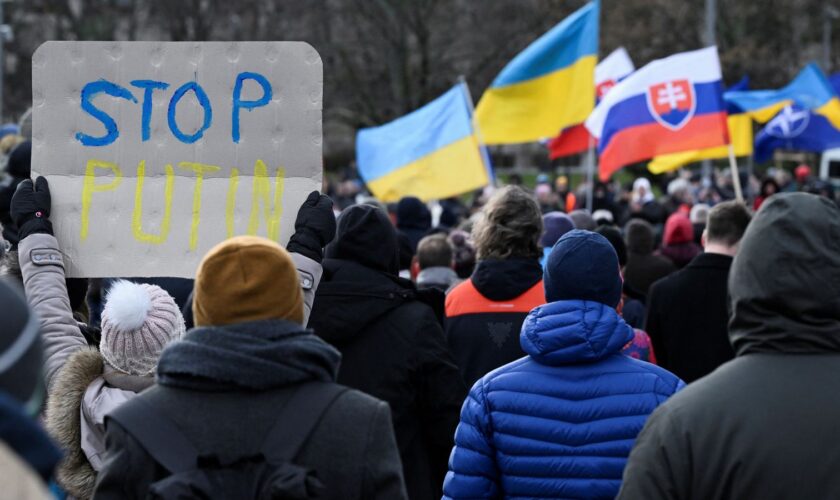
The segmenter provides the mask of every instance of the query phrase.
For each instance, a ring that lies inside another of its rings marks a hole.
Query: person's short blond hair
[[[10,134],[0,139],[0,154],[6,155],[12,151],[16,146],[25,141],[25,138],[19,135],[15,134]]]
[[[482,215],[473,227],[472,232],[478,260],[489,259],[505,259],[513,257],[532,258],[538,259],[541,254],[538,243],[543,229],[541,209],[532,196],[518,186],[508,186],[495,192],[482,210]]]

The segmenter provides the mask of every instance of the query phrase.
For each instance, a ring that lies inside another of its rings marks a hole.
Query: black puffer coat
[[[337,242],[327,250],[328,258],[323,263],[324,273],[316,295],[309,325],[315,333],[338,349],[343,356],[337,379],[339,383],[365,392],[389,403],[409,496],[412,500],[439,498],[461,406],[467,392],[445,341],[439,317],[442,312],[443,295],[437,290],[416,290],[412,282],[396,277],[396,233],[384,213],[377,208],[357,206],[346,210],[338,222]]]
[[[840,210],[830,201],[809,194],[777,194],[765,202],[746,232],[728,278],[732,313],[728,332],[737,357],[680,392],[653,413],[639,437],[628,462],[619,499],[728,499],[839,498],[840,494],[840,447],[836,445],[840,408],[840,256]]]

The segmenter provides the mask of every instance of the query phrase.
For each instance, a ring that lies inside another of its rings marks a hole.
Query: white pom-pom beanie
[[[185,333],[185,325],[183,317],[173,298],[165,291],[158,286],[117,280],[112,286],[107,295],[101,321],[100,352],[107,363],[118,371],[132,375],[149,376],[154,372],[162,350],[170,341],[179,339]]]

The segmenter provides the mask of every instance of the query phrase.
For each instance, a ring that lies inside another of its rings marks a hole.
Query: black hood
[[[203,327],[192,329],[179,341],[173,343],[164,350],[158,363],[157,380],[160,385],[209,392],[237,390],[264,391],[312,381],[334,381],[339,367],[340,353],[309,331],[297,324],[281,320],[264,320],[216,327]]]
[[[476,289],[485,297],[494,301],[502,301],[516,298],[539,282],[542,278],[542,269],[537,259],[511,258],[505,260],[487,259],[480,261],[472,275],[471,279]]]
[[[415,197],[405,197],[400,200],[397,206],[397,226],[399,230],[414,229],[428,231],[432,225],[432,221],[431,212],[421,200]]]
[[[355,205],[343,211],[337,222],[337,231],[335,240],[327,247],[326,254],[327,258],[340,259],[356,262],[366,267],[395,275],[399,273],[399,258],[397,233],[385,212],[378,208],[367,205]]]
[[[49,482],[53,475],[53,471],[62,457],[60,450],[56,447],[47,435],[34,420],[25,415],[24,410],[16,400],[0,390],[0,441],[4,442],[21,458],[36,471],[45,482]]]
[[[414,284],[409,280],[377,271],[349,261],[332,259],[326,259],[323,263],[324,272],[315,297],[309,324],[316,334],[331,344],[339,345],[364,331],[371,324],[386,314],[406,303],[417,300],[431,306],[440,320],[442,316],[444,296],[439,290],[431,289],[417,290]]]
[[[808,353],[840,352],[840,211],[835,204],[824,198],[802,193],[777,194],[766,201],[750,224],[741,242],[741,247],[733,262],[729,278],[729,288],[731,305],[730,338],[737,355],[759,352]]]

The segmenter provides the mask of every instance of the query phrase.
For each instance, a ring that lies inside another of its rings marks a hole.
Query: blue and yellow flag
[[[597,61],[599,26],[599,0],[594,0],[565,19],[518,54],[501,72],[482,96],[476,109],[477,128],[485,144],[510,144],[536,141],[555,136],[564,128],[584,122],[594,108],[595,100],[595,87],[594,72]]]
[[[758,122],[765,123],[775,116],[781,109],[791,104],[796,104],[828,119],[835,127],[840,129],[840,101],[834,91],[828,79],[815,63],[810,63],[799,73],[795,79],[782,89],[774,90],[755,90],[727,92],[723,95],[728,104],[736,107],[749,114]]]
[[[382,126],[359,130],[356,139],[357,169],[373,195],[385,202],[396,201],[405,196],[415,196],[423,200],[447,198],[485,186],[489,183],[488,173],[473,131],[465,84],[461,83],[423,107]]]

